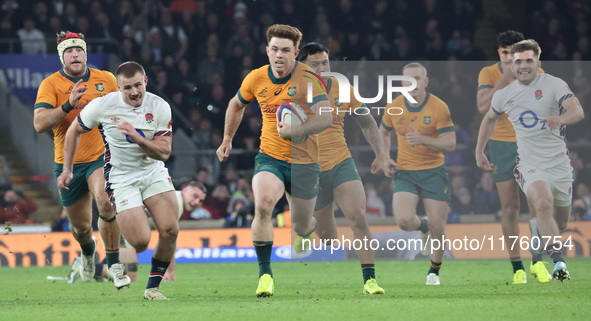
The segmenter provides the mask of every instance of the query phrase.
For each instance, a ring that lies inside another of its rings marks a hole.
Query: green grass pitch
[[[149,269],[149,265],[140,265],[138,281],[118,292],[111,283],[85,283],[80,280],[73,284],[62,281],[46,280],[47,276],[67,276],[69,267],[17,268],[0,268],[0,320],[81,320],[279,320],[528,320],[591,320],[591,259],[568,259],[568,266],[572,279],[563,283],[555,280],[549,284],[540,284],[528,273],[528,283],[523,285],[511,285],[512,271],[509,261],[473,261],[445,260],[441,273],[442,286],[425,286],[428,261],[380,261],[376,263],[377,281],[387,292],[383,296],[367,296],[362,294],[362,279],[359,262],[308,262],[274,263],[275,294],[272,298],[257,299],[254,293],[257,285],[258,267],[256,263],[238,264],[177,264],[177,281],[162,283],[161,290],[172,300],[167,302],[145,301],[143,295]]]

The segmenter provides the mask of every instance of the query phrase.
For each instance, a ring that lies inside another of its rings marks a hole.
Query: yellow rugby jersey
[[[499,62],[493,65],[485,67],[480,71],[478,78],[478,90],[489,88],[493,88],[501,78],[503,73],[503,68],[501,62]],[[506,114],[502,114],[498,120],[495,128],[490,138],[490,140],[509,142],[516,142],[516,138],[514,129]],[[539,68],[539,73],[544,73],[543,69]]]
[[[352,157],[345,140],[344,129],[344,119],[347,114],[354,115],[355,108],[364,107],[366,106],[357,100],[354,95],[352,86],[350,86],[350,103],[343,103],[339,102],[339,88],[337,79],[331,77],[326,81],[330,103],[333,110],[333,123],[329,128],[319,134],[319,145],[320,165],[321,171],[328,171],[346,159]]]
[[[403,109],[402,115],[390,115],[388,112],[383,114],[381,126],[390,131],[394,129],[397,135],[398,152],[396,161],[398,170],[422,170],[436,168],[444,164],[444,157],[443,153],[435,151],[423,145],[417,145],[413,147],[409,144],[405,136],[407,132],[412,132],[411,125],[424,136],[437,137],[441,134],[455,130],[447,104],[433,94],[427,92],[425,100],[420,106],[412,107],[402,94],[386,106],[386,110],[391,107],[399,107]]]
[[[60,108],[69,99],[70,93],[77,81],[81,79],[84,81],[79,85],[86,85],[88,88],[73,110],[68,113],[64,119],[53,128],[54,140],[54,151],[55,155],[54,159],[56,163],[63,164],[63,150],[66,133],[70,125],[76,118],[84,107],[94,98],[101,97],[111,92],[118,91],[116,80],[112,73],[96,69],[88,68],[86,74],[80,78],[74,78],[70,77],[64,73],[63,69],[44,79],[39,87],[34,108]],[[75,155],[74,164],[87,163],[97,160],[104,152],[104,145],[103,140],[98,128],[95,128],[90,131],[81,135],[79,147]]]
[[[320,101],[329,99],[324,84],[311,68],[301,62],[295,62],[295,66],[290,75],[279,79],[274,76],[269,64],[254,70],[245,77],[237,94],[239,99],[242,103],[247,104],[256,99],[262,114],[262,125],[260,151],[274,158],[296,164],[309,164],[318,163],[318,134],[310,135],[305,142],[298,144],[280,138],[277,129],[276,110],[285,102],[296,102],[306,113],[308,119],[316,115],[309,107]],[[313,102],[308,105],[307,100],[308,83],[312,83],[313,96]]]

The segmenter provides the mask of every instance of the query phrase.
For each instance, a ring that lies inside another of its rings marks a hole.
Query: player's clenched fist
[[[59,188],[66,190],[69,190],[69,188],[67,187],[72,180],[73,178],[73,173],[70,171],[63,171],[59,176],[57,179],[57,183]]]
[[[492,170],[492,164],[488,159],[485,154],[481,152],[479,153],[477,152],[475,156],[476,158],[476,162],[478,167],[486,171],[488,171]]]

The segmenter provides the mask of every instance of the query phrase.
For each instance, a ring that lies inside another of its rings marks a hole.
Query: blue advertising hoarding
[[[44,79],[62,68],[60,60],[56,54],[37,54],[33,55],[17,54],[0,54],[0,82],[10,87],[15,95],[25,104],[33,104],[36,98],[38,87]],[[89,54],[87,63],[89,68],[105,69],[107,66],[107,54]]]

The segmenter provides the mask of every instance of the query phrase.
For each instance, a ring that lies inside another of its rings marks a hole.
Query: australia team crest
[[[423,119],[424,124],[428,124],[427,125],[431,123],[431,117],[429,116],[424,116],[424,121]]]
[[[294,96],[297,92],[297,90],[295,86],[291,87],[289,87],[287,94],[290,96]]]
[[[97,91],[102,92],[104,91],[104,87],[103,83],[96,83],[95,86]]]

